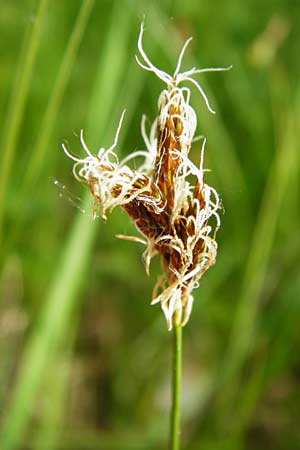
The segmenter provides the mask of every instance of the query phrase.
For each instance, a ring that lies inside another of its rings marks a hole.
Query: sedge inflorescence
[[[79,137],[86,155],[83,159],[74,157],[63,144],[64,152],[74,161],[73,172],[75,177],[87,184],[94,199],[94,218],[100,206],[102,211],[102,217],[106,220],[106,211],[120,205],[132,219],[141,237],[117,235],[121,238],[145,244],[146,249],[143,255],[146,271],[149,275],[151,258],[157,253],[161,255],[163,263],[163,274],[159,276],[153,291],[152,304],[160,303],[170,331],[173,324],[186,325],[192,309],[193,299],[192,291],[197,287],[203,274],[215,262],[217,251],[216,233],[220,225],[220,200],[217,191],[205,182],[204,173],[204,150],[206,141],[203,137],[200,161],[200,165],[196,166],[188,157],[193,142],[197,124],[196,114],[190,103],[191,92],[188,87],[182,86],[182,82],[190,82],[197,88],[209,110],[214,113],[205,93],[194,76],[203,72],[229,70],[226,68],[191,69],[185,72],[180,72],[184,52],[191,39],[187,40],[182,49],[173,76],[154,66],[143,49],[142,40],[144,27],[142,23],[138,41],[139,56],[136,57],[138,64],[144,69],[152,72],[165,83],[166,87],[161,93],[158,100],[158,115],[152,124],[149,137],[146,132],[146,118],[142,118],[142,134],[147,150],[135,151],[120,162],[115,151],[125,111],[122,113],[112,146],[107,149],[101,147],[96,156],[92,154],[85,143],[82,131]],[[130,162],[137,157],[143,157],[143,163],[137,168],[132,169]]]

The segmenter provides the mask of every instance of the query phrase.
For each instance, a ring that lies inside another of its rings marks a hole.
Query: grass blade
[[[40,36],[42,31],[44,19],[48,4],[48,0],[41,0],[39,6],[32,30],[28,39],[25,39],[25,43],[23,49],[18,74],[10,102],[7,118],[7,122],[4,128],[6,130],[2,153],[2,159],[0,167],[0,244],[2,240],[2,232],[5,210],[5,202],[6,194],[17,142],[20,127],[30,86],[30,82],[39,44]]]

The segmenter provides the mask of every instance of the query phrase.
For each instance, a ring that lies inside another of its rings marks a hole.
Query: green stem
[[[181,372],[182,350],[182,325],[174,325],[173,337],[174,339],[173,353],[172,382],[172,398],[171,421],[170,450],[179,450],[180,444],[180,411],[181,383]]]

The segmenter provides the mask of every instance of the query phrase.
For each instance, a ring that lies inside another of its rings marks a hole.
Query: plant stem
[[[181,391],[181,382],[182,348],[182,325],[174,325],[173,338],[174,338],[173,347],[173,354],[172,377],[172,398],[171,421],[170,450],[179,450],[180,444],[180,409],[181,401],[180,403]]]

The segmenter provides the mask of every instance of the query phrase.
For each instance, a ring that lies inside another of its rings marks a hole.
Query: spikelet
[[[152,72],[165,83],[166,87],[160,94],[158,102],[158,116],[154,121],[148,137],[145,128],[146,119],[142,117],[142,134],[147,150],[134,152],[120,162],[115,152],[125,111],[122,113],[112,146],[107,149],[101,148],[95,156],[89,151],[81,130],[80,139],[87,156],[81,159],[72,155],[63,144],[63,149],[68,156],[75,161],[73,169],[74,176],[87,184],[94,198],[94,218],[100,205],[102,209],[102,217],[106,220],[106,211],[119,205],[128,213],[142,237],[117,235],[121,238],[145,244],[146,249],[143,255],[146,271],[149,275],[151,257],[158,253],[162,256],[164,272],[158,279],[153,291],[152,304],[160,303],[170,331],[173,324],[186,324],[191,313],[193,301],[192,291],[199,285],[199,281],[207,269],[215,262],[217,251],[216,234],[220,224],[219,210],[220,204],[218,193],[204,181],[204,152],[206,139],[203,139],[199,168],[189,158],[189,153],[194,137],[197,125],[196,113],[190,104],[190,91],[187,86],[180,87],[183,82],[191,82],[202,96],[209,111],[214,112],[202,88],[194,76],[203,72],[227,70],[231,67],[223,68],[191,69],[185,72],[180,72],[183,55],[191,38],[186,41],[180,53],[174,74],[170,75],[154,66],[143,49],[142,40],[144,27],[142,22],[138,42],[139,56],[136,57],[138,64],[144,69]],[[136,170],[129,167],[130,160],[143,156],[144,162]],[[192,177],[196,180],[193,187],[188,180]]]

